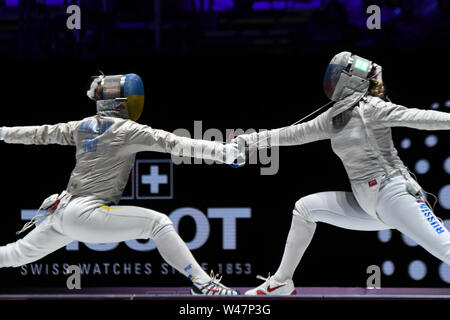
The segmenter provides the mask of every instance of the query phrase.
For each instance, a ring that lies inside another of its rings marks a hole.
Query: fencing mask
[[[128,118],[134,121],[138,120],[142,113],[144,105],[144,88],[142,79],[137,74],[128,74],[124,75],[116,75],[106,76],[102,75],[94,79],[91,84],[90,90],[86,91],[89,98],[96,101],[97,105],[97,112],[102,115]]]
[[[381,66],[377,65],[371,61],[348,52],[344,51],[334,56],[330,62],[325,73],[323,84],[324,90],[327,97],[336,102],[351,96],[357,100],[363,97],[367,92],[371,78],[376,78],[377,80],[381,80]]]
[[[339,114],[358,103],[366,94],[369,88],[371,79],[375,79],[382,82],[382,67],[376,64],[371,61],[346,51],[344,51],[334,56],[330,62],[325,73],[323,84],[324,91],[328,98],[336,102],[332,107],[331,115],[334,116]]]

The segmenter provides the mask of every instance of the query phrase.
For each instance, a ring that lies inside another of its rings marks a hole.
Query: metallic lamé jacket
[[[194,157],[224,162],[226,152],[222,143],[210,141],[198,140],[177,136],[171,133],[146,126],[127,119],[97,115],[82,120],[52,125],[17,127],[2,127],[2,134],[6,143],[36,144],[56,144],[76,146],[76,165],[73,170],[66,190],[73,196],[93,196],[107,203],[118,203],[125,187],[131,170],[134,165],[136,153],[143,151],[152,151],[170,153],[177,156]]]
[[[382,182],[394,174],[402,173],[405,177],[410,178],[409,171],[399,157],[393,142],[391,127],[406,127],[425,130],[445,130],[450,129],[450,114],[433,110],[425,110],[409,108],[369,96],[354,107],[346,110],[342,108],[342,104],[337,104],[310,121],[293,126],[240,136],[250,145],[264,148],[272,146],[299,145],[320,140],[330,139],[332,149],[342,161],[351,183],[353,192],[362,208],[371,215],[376,216],[376,206],[378,191]]]

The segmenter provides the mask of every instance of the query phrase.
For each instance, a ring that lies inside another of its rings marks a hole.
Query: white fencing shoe
[[[260,295],[296,295],[296,290],[292,279],[282,283],[275,281],[274,277],[269,275],[268,279],[258,275],[257,278],[265,281],[264,283],[257,287],[253,289],[246,291],[244,295],[249,295],[253,296]]]

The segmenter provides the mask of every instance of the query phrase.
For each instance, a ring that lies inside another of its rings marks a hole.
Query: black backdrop
[[[426,50],[407,53],[384,49],[369,51],[355,47],[326,49],[321,54],[282,56],[197,56],[136,58],[131,56],[92,60],[11,61],[3,65],[0,86],[2,90],[2,126],[29,125],[64,122],[92,115],[96,106],[85,95],[90,79],[100,69],[109,74],[134,72],[140,74],[145,83],[146,101],[145,111],[139,122],[170,131],[183,127],[193,132],[194,121],[202,121],[203,129],[272,128],[289,125],[328,101],[322,91],[322,77],[329,59],[341,49],[346,49],[368,57],[384,66],[384,77],[392,101],[409,107],[428,108],[435,101],[442,103],[439,110],[447,111],[443,104],[448,98],[448,52]],[[328,140],[302,146],[280,148],[280,168],[276,175],[262,176],[258,164],[236,169],[223,165],[174,165],[173,170],[173,200],[129,200],[121,202],[154,209],[168,214],[178,208],[193,207],[205,213],[212,207],[251,207],[251,219],[236,219],[237,249],[222,250],[222,226],[219,219],[210,219],[210,235],[205,245],[192,251],[198,260],[217,271],[221,263],[225,283],[236,286],[252,286],[257,284],[256,275],[275,271],[281,258],[285,240],[289,229],[293,204],[301,197],[315,192],[331,190],[350,190],[346,174],[340,161],[332,152]],[[395,271],[391,276],[382,275],[382,286],[403,287],[435,287],[448,286],[438,275],[440,262],[421,248],[405,246],[398,232],[394,232],[391,240],[385,244],[379,241],[376,232],[356,232],[321,224],[295,276],[296,286],[366,286],[366,268],[370,265],[380,265],[387,260],[394,261]],[[84,287],[107,286],[188,286],[188,281],[178,274],[164,274],[160,264],[164,262],[156,251],[136,252],[122,243],[112,251],[96,252],[81,244],[78,251],[59,250],[36,263],[42,267],[40,275],[32,273],[30,267],[2,269],[0,275],[1,289],[39,287],[65,287],[66,276],[60,271],[63,264],[91,264],[92,270],[81,279]],[[64,190],[74,163],[73,147],[7,145],[2,142],[0,160],[2,208],[2,221],[0,225],[0,242],[4,244],[17,240],[15,232],[21,228],[20,210],[37,208],[46,196]],[[412,170],[417,159],[427,156],[432,165],[428,174],[418,177],[424,188],[435,193],[448,181],[448,175],[442,171],[442,162],[448,155],[448,132],[438,132],[439,144],[431,151],[422,144],[428,133],[398,127],[394,132],[396,145],[406,136],[413,141],[412,148],[398,151]],[[423,280],[415,281],[408,276],[408,264],[415,259],[424,260],[429,270]],[[192,219],[182,218],[179,233],[189,242],[197,231]],[[169,154],[143,153],[138,159],[170,159]],[[443,218],[448,218],[448,212],[437,204],[436,213]],[[117,276],[111,269],[114,263],[119,264]],[[146,264],[151,263],[151,274],[145,274]],[[96,262],[100,266],[101,272],[92,272]],[[238,264],[250,271],[240,273]],[[232,264],[233,271],[227,273],[227,264]],[[111,265],[106,275],[104,262]],[[132,271],[122,271],[128,263]]]

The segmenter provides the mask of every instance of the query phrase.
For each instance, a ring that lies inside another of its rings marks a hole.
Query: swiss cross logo
[[[173,192],[172,175],[173,169],[171,159],[159,159],[157,160],[136,160],[136,177],[135,181],[136,183],[136,199],[173,199]]]
[[[169,159],[138,159],[129,177],[128,182],[124,190],[121,200],[130,200],[169,199],[173,199],[173,162]]]

